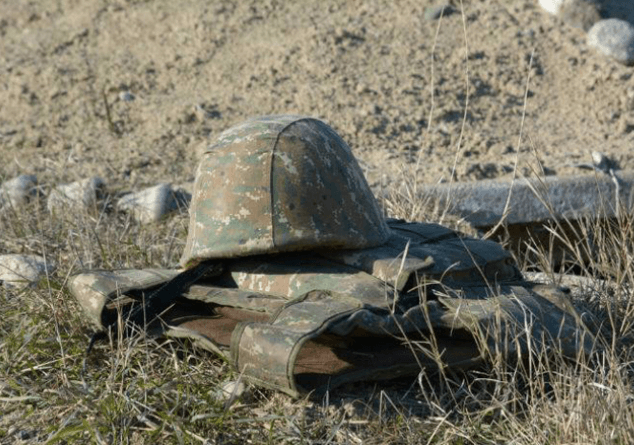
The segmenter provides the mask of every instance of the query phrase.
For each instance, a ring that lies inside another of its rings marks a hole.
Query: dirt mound
[[[99,2],[86,0],[61,2],[0,0],[0,161],[0,177],[10,178],[22,173],[36,174],[41,182],[51,184],[99,174],[114,187],[132,188],[158,181],[180,183],[192,180],[199,151],[217,132],[251,115],[296,113],[321,117],[335,127],[352,147],[375,189],[402,181],[401,170],[413,172],[409,178],[425,184],[449,179],[455,164],[455,179],[471,180],[509,176],[517,163],[520,174],[583,174],[574,164],[590,161],[591,150],[600,150],[619,160],[623,168],[634,168],[634,69],[606,59],[587,46],[585,33],[542,11],[535,0],[496,0],[453,2],[455,12],[433,21],[424,19],[430,1],[275,1],[125,1]]]

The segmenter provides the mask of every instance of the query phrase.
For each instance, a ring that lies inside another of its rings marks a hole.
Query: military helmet
[[[207,259],[236,257],[322,248],[343,249],[355,249],[378,246],[386,242],[390,232],[381,210],[348,146],[334,130],[318,119],[297,116],[267,116],[252,119],[224,131],[206,151],[198,167],[190,211],[190,222],[187,242],[181,262],[185,267]]]

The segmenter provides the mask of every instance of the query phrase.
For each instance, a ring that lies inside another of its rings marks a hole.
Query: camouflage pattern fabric
[[[205,259],[228,258],[313,249],[319,247],[333,249],[357,249],[381,245],[389,238],[389,232],[380,208],[369,187],[357,162],[346,143],[327,125],[319,120],[298,116],[269,116],[249,120],[222,133],[204,154],[197,172],[190,212],[191,216],[187,242],[181,262],[186,267]]]
[[[181,271],[162,269],[146,269],[142,270],[131,269],[118,271],[94,270],[89,273],[75,275],[70,281],[68,285],[71,292],[78,300],[86,316],[93,326],[99,330],[106,328],[110,323],[111,319],[105,320],[108,313],[117,308],[131,304],[133,300],[128,294],[141,292],[155,288],[177,276]]]
[[[528,353],[554,347],[572,359],[591,352],[594,344],[566,296],[554,288],[524,282],[509,254],[495,243],[463,237],[439,225],[390,220],[388,224],[391,237],[384,245],[360,250],[307,252],[253,257],[226,261],[224,275],[192,285],[152,330],[153,334],[188,338],[201,347],[228,358],[248,381],[296,396],[308,392],[320,393],[350,381],[383,379],[415,374],[422,369],[458,369],[476,366],[501,355],[509,360],[525,357]],[[151,289],[172,278],[178,272],[166,270],[98,272],[77,275],[70,280],[70,289],[91,320],[99,324],[116,316],[125,306],[141,299],[141,290]]]

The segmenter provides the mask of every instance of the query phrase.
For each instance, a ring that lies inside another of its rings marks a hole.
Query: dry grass
[[[228,409],[217,395],[221,383],[239,378],[227,363],[204,352],[191,350],[186,344],[169,341],[158,343],[137,338],[99,345],[83,365],[90,329],[64,287],[69,275],[83,268],[104,268],[170,266],[176,263],[185,238],[187,215],[178,215],[152,225],[142,226],[117,213],[75,212],[72,218],[52,217],[36,204],[26,212],[6,212],[1,215],[0,251],[36,253],[57,264],[57,271],[33,288],[0,291],[0,443],[437,443],[441,444],[492,443],[630,443],[634,430],[632,349],[634,234],[632,215],[624,215],[617,221],[581,225],[585,241],[569,246],[578,258],[591,258],[578,270],[590,279],[584,288],[574,293],[576,306],[598,319],[606,350],[589,364],[571,363],[558,356],[535,355],[527,366],[511,367],[500,364],[464,374],[420,374],[418,378],[380,384],[364,383],[342,387],[319,401],[295,401],[276,393],[253,388]],[[390,200],[394,214],[416,218],[413,197]],[[540,266],[556,281],[547,252],[539,252]],[[554,227],[553,236],[572,243]]]
[[[65,287],[68,276],[83,269],[175,266],[185,241],[187,218],[183,213],[152,225],[140,225],[121,214],[100,212],[72,212],[67,216],[50,216],[38,202],[27,209],[0,213],[0,252],[39,254],[57,265],[56,271],[34,288],[8,290],[0,287],[0,443],[195,444],[291,443],[314,444],[630,444],[634,435],[634,336],[632,329],[634,321],[634,216],[623,211],[619,219],[606,223],[586,222],[579,227],[581,243],[573,240],[555,224],[551,236],[569,246],[571,263],[589,280],[573,292],[574,304],[594,322],[605,349],[589,362],[573,363],[554,353],[547,356],[535,353],[527,365],[514,367],[498,362],[487,368],[458,374],[421,372],[418,377],[379,384],[365,383],[343,386],[320,401],[294,400],[277,393],[250,387],[239,401],[227,408],[217,394],[223,382],[239,379],[227,362],[183,343],[132,338],[98,345],[85,361],[85,351],[91,331]],[[402,191],[391,194],[384,204],[391,215],[413,220],[435,220],[475,234],[468,226],[421,200],[416,179],[404,176]],[[556,284],[562,277],[553,271],[552,255],[537,245],[528,245],[537,261],[523,266],[544,270]]]

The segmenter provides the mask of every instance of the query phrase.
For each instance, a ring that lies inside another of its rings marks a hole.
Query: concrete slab
[[[513,182],[486,180],[470,183],[443,184],[425,187],[421,193],[422,197],[435,199],[442,205],[447,206],[448,212],[463,218],[477,228],[491,227],[498,224],[506,213],[505,223],[509,225],[526,224],[556,220],[575,220],[585,217],[596,218],[608,218],[616,216],[617,194],[624,209],[634,210],[634,172],[616,172],[617,180],[609,175],[600,173],[575,177],[548,177],[537,179],[519,179]]]

